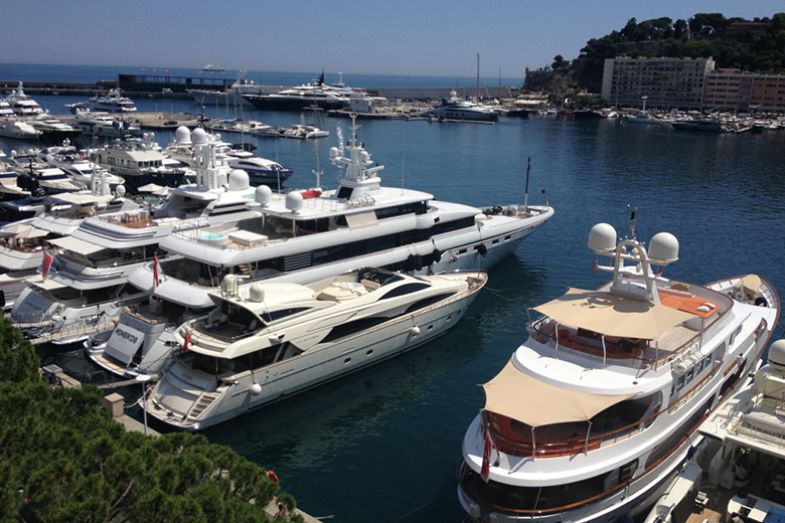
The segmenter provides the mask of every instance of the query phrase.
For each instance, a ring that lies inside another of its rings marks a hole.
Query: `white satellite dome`
[[[364,163],[366,163],[370,161],[370,155],[367,151],[363,150],[360,153],[360,160]]]
[[[229,190],[236,191],[244,190],[248,188],[250,184],[249,176],[246,171],[239,169],[233,169],[230,173],[228,177],[228,182]]]
[[[286,208],[296,214],[302,209],[303,205],[303,197],[301,193],[297,191],[292,191],[287,193],[285,203]]]
[[[768,354],[768,363],[773,366],[781,370],[785,370],[785,339],[781,339],[776,341],[770,346]]]
[[[590,231],[588,245],[591,250],[597,254],[608,254],[616,248],[617,239],[617,235],[616,231],[612,225],[605,223],[599,223],[594,225]]]
[[[197,128],[190,134],[193,145],[203,145],[209,142],[209,136],[207,132],[202,128]]]
[[[263,288],[261,284],[256,283],[251,285],[249,289],[249,299],[250,301],[259,303],[264,302],[265,298],[265,293]]]
[[[272,191],[270,187],[266,185],[259,185],[255,191],[255,201],[264,207],[268,205],[272,199]]]
[[[679,248],[679,243],[677,239],[673,234],[665,232],[661,232],[654,235],[649,242],[648,255],[650,261],[659,265],[666,265],[678,260]]]
[[[185,126],[179,126],[175,132],[175,142],[180,145],[191,145],[191,133],[189,129]]]
[[[124,197],[126,193],[126,189],[124,185],[121,184],[116,186],[115,191],[116,196],[120,198]]]
[[[331,147],[329,150],[329,156],[330,158],[334,158],[338,157],[339,153],[339,151],[337,147]]]

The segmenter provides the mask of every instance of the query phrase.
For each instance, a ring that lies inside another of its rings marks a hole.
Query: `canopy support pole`
[[[533,426],[531,427],[532,447],[532,458],[536,458],[536,446],[535,431],[535,427]]]
[[[601,337],[603,352],[603,365],[607,364],[606,363],[607,350],[606,349],[605,335],[603,334]]]
[[[584,446],[584,454],[588,454],[588,442],[590,435],[592,425],[592,421],[588,419],[588,428],[585,439]]]
[[[559,347],[559,326],[558,322],[554,322],[555,324],[555,350],[558,351]]]

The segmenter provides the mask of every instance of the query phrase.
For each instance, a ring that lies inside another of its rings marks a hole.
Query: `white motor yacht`
[[[77,110],[75,113],[75,120],[76,124],[83,133],[88,136],[100,139],[120,139],[142,135],[142,130],[138,125],[126,119],[119,119],[106,112],[96,112],[88,110]]]
[[[49,166],[61,169],[76,182],[86,187],[92,187],[97,174],[102,183],[107,183],[113,191],[118,185],[122,185],[126,182],[122,177],[112,174],[105,168],[89,160],[85,152],[78,152],[75,146],[71,145],[69,140],[64,140],[60,146],[55,146],[42,149],[39,155]]]
[[[0,98],[0,118],[5,118],[14,116],[14,112],[10,105],[4,98]]]
[[[230,119],[222,120],[208,120],[204,122],[204,128],[214,133],[230,133],[256,135],[266,135],[274,132],[272,126],[256,120]]]
[[[325,84],[323,71],[318,80],[310,83],[284,89],[275,93],[263,94],[250,94],[244,96],[256,109],[267,110],[282,110],[286,111],[299,110],[315,106],[325,110],[342,108],[348,105],[350,95],[366,95],[365,91],[350,88],[341,80],[334,84]]]
[[[16,222],[0,228],[0,289],[0,299],[4,308],[11,308],[16,298],[27,285],[27,280],[31,278],[41,278],[39,272],[44,262],[44,254],[49,241],[71,235],[86,218],[97,215],[138,209],[138,205],[124,198],[124,191],[120,186],[115,194],[110,192],[108,183],[103,179],[106,175],[96,174],[90,190],[55,194],[42,198],[45,210],[39,216]]]
[[[266,185],[256,188],[256,199],[261,209],[261,218],[174,233],[160,243],[160,248],[170,257],[157,268],[147,263],[131,275],[129,282],[161,302],[164,310],[181,311],[187,315],[214,306],[209,293],[218,291],[222,280],[227,274],[242,274],[254,281],[308,283],[367,266],[435,273],[491,267],[513,251],[523,239],[547,221],[555,213],[550,206],[513,205],[482,210],[468,205],[434,200],[433,195],[415,190],[382,186],[380,176],[383,166],[376,164],[357,138],[355,125],[348,152],[337,148],[331,150],[331,160],[343,172],[338,188],[329,190],[312,189],[275,195]],[[113,368],[120,373],[156,373],[165,362],[165,357],[172,345],[174,323],[164,326],[156,313],[146,322],[130,315],[118,327],[133,332],[137,339],[133,361],[127,364],[115,362]],[[145,316],[145,309],[137,307],[134,316]],[[90,356],[97,358],[103,349],[99,346]]]
[[[569,289],[566,294],[532,309],[528,340],[516,350],[502,371],[483,386],[486,398],[484,407],[471,423],[463,440],[458,492],[460,504],[473,519],[486,521],[611,522],[647,508],[663,491],[670,479],[677,473],[700,438],[696,428],[715,409],[722,397],[740,386],[748,372],[753,370],[779,319],[779,299],[772,285],[756,276],[730,279],[704,286],[665,278],[661,270],[678,259],[678,240],[670,233],[658,233],[646,245],[635,237],[633,219],[628,236],[618,242],[614,227],[598,223],[589,234],[589,247],[597,256],[612,258],[612,266],[595,266],[599,271],[612,273],[612,281],[596,290]]]
[[[306,285],[287,283],[254,283],[238,286],[236,275],[226,276],[223,292],[211,295],[218,307],[205,318],[189,321],[177,331],[176,341],[184,348],[165,369],[160,380],[141,404],[148,414],[174,427],[191,430],[203,429],[280,399],[379,362],[425,343],[444,333],[459,321],[488,277],[478,272],[415,277],[371,269],[364,269]]]
[[[57,118],[50,117],[47,115],[40,115],[39,117],[27,119],[27,123],[37,130],[41,132],[42,139],[55,142],[73,138],[73,137],[81,132],[77,129]]]
[[[93,96],[88,101],[88,107],[93,111],[103,111],[113,113],[129,113],[138,111],[135,105],[130,98],[123,96],[119,88],[115,88],[109,90],[106,94]]]
[[[29,336],[56,343],[68,343],[85,339],[92,333],[113,327],[122,306],[142,300],[145,295],[136,288],[126,284],[129,274],[146,262],[157,259],[158,243],[175,232],[200,227],[215,226],[225,222],[259,217],[259,205],[253,201],[254,188],[249,185],[247,173],[237,170],[233,171],[217,156],[213,144],[206,144],[195,149],[199,162],[197,169],[197,183],[173,189],[160,208],[154,211],[146,209],[107,214],[85,219],[71,236],[48,241],[55,254],[48,278],[41,282],[33,282],[18,296],[9,318]]]
[[[647,523],[685,521],[690,517],[700,521],[757,522],[777,522],[785,512],[785,420],[781,407],[785,398],[785,342],[781,339],[773,343],[769,349],[767,362],[750,377],[739,391],[727,398],[701,425],[699,429],[704,439],[690,463],[679,475],[649,513]]]
[[[9,105],[16,116],[24,117],[34,117],[44,114],[45,112],[36,101],[24,93],[22,81],[19,81],[17,89],[12,91],[10,95],[7,96],[5,100]]]
[[[210,142],[214,143],[220,156],[226,161],[231,168],[244,170],[249,175],[251,184],[255,186],[263,184],[279,187],[293,174],[292,170],[272,160],[256,156],[249,151],[232,148],[229,143],[221,141],[221,135],[207,133],[203,128],[198,128],[191,132],[186,126],[181,126],[176,130],[174,139],[163,152],[168,156],[187,165],[194,163],[193,148],[196,143],[203,143]]]
[[[93,152],[92,157],[96,163],[123,177],[127,188],[136,194],[140,187],[150,184],[169,187],[175,187],[186,184],[194,170],[179,161],[165,156],[158,145],[154,140],[152,133],[144,133],[141,139],[129,139],[121,141],[114,141],[104,147]]]
[[[492,122],[498,120],[498,113],[491,107],[484,104],[462,99],[458,97],[457,92],[453,90],[449,99],[444,101],[439,105],[422,114],[424,117],[431,117],[443,121],[455,121],[459,122],[468,121],[473,121]]]
[[[13,119],[8,119],[0,123],[0,137],[11,138],[17,140],[37,140],[44,134],[25,121]]]

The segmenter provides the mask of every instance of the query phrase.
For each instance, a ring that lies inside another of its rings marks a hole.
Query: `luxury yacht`
[[[331,190],[312,189],[275,195],[266,185],[256,188],[256,200],[261,206],[262,218],[173,234],[161,242],[160,247],[170,258],[156,267],[148,263],[131,275],[129,282],[164,304],[163,309],[191,314],[214,306],[209,293],[217,292],[224,277],[229,274],[245,275],[254,281],[307,283],[368,266],[426,272],[436,272],[488,268],[516,249],[521,240],[549,219],[555,211],[547,206],[514,205],[483,210],[466,205],[434,200],[431,194],[409,189],[382,187],[379,174],[384,167],[375,163],[357,138],[355,124],[347,155],[343,149],[333,148],[330,153],[333,164],[344,171],[338,188]],[[129,317],[127,325],[118,328],[130,327],[139,340],[133,362],[121,366],[119,373],[156,373],[164,363],[179,316],[168,319],[169,324],[162,328],[160,318],[152,317],[146,322]],[[92,357],[100,356],[101,343],[94,343]],[[144,316],[146,310],[137,308],[135,316]]]
[[[17,140],[37,140],[44,134],[25,121],[13,119],[8,119],[3,122],[0,122],[0,137],[11,138]]]
[[[88,101],[87,105],[91,111],[103,111],[113,113],[128,113],[137,111],[135,104],[131,99],[122,95],[119,88],[109,90],[106,94],[93,96]]]
[[[341,80],[335,84],[325,84],[323,71],[318,80],[311,83],[288,88],[275,93],[254,95],[250,94],[244,96],[256,109],[269,110],[282,110],[286,111],[299,110],[315,106],[325,110],[344,108],[348,103],[350,95],[364,95],[365,93],[346,86]]]
[[[483,272],[457,273],[417,277],[371,269],[364,269],[305,285],[286,283],[254,283],[238,286],[238,276],[230,275],[225,278],[222,292],[210,295],[218,307],[206,317],[190,321],[177,330],[176,341],[184,348],[166,368],[160,380],[141,404],[150,415],[177,428],[199,430],[386,359],[423,344],[445,332],[459,321],[487,278]]]
[[[256,120],[232,119],[226,119],[222,120],[209,120],[204,122],[204,128],[214,133],[230,133],[256,135],[266,135],[274,132],[272,126]]]
[[[279,187],[293,174],[292,170],[274,161],[265,158],[259,157],[248,151],[232,148],[230,144],[222,141],[220,134],[210,134],[200,127],[191,132],[186,126],[181,126],[176,130],[174,139],[164,151],[167,156],[189,165],[193,160],[193,145],[210,142],[215,143],[218,153],[228,164],[231,168],[244,170],[249,176],[251,184],[255,186],[263,184]]]
[[[124,189],[118,186],[116,193],[111,193],[108,183],[105,179],[106,173],[95,174],[91,190],[61,193],[42,198],[45,209],[41,215],[21,221],[16,222],[0,228],[0,301],[3,307],[10,309],[30,278],[40,278],[39,269],[43,266],[45,257],[44,253],[50,241],[69,236],[75,231],[85,218],[102,214],[112,213],[137,209],[138,205],[124,198]]]
[[[12,117],[15,114],[9,103],[3,98],[0,98],[0,118]]]
[[[152,183],[162,186],[175,187],[186,184],[193,171],[189,166],[175,159],[165,156],[158,145],[154,140],[152,133],[144,133],[141,139],[129,139],[121,141],[114,141],[93,153],[93,158],[98,164],[123,177],[129,190],[135,193],[143,186]]]
[[[27,123],[35,129],[41,132],[41,138],[49,142],[58,142],[75,137],[80,131],[69,124],[65,123],[57,118],[53,118],[46,115],[43,115],[36,118],[27,119]]]
[[[44,114],[45,112],[36,101],[24,93],[22,81],[19,81],[17,89],[12,91],[10,95],[7,96],[5,100],[9,105],[14,113],[18,116],[25,117],[34,117]]]
[[[141,128],[137,125],[128,120],[118,119],[106,112],[95,112],[88,110],[77,110],[75,113],[75,122],[79,129],[86,135],[94,138],[113,139],[121,139],[129,137],[141,136],[143,134]]]
[[[107,183],[112,190],[126,182],[122,177],[112,174],[105,168],[96,164],[88,159],[85,152],[77,152],[76,147],[70,144],[70,141],[66,140],[59,146],[49,147],[40,151],[39,157],[51,167],[59,168],[78,183],[86,187],[92,187],[96,176],[99,175],[101,183]]]
[[[484,121],[489,122],[498,120],[498,113],[488,106],[459,98],[456,91],[453,90],[449,99],[443,101],[441,105],[435,107],[422,114],[426,117],[432,117],[444,121]]]
[[[612,274],[612,281],[596,290],[570,289],[563,295],[532,310],[528,327],[529,339],[515,351],[501,373],[483,385],[486,401],[479,415],[471,422],[463,440],[458,493],[460,503],[472,518],[485,521],[615,521],[622,516],[634,516],[653,502],[684,463],[700,436],[696,430],[724,396],[739,386],[756,364],[778,321],[780,304],[775,289],[767,282],[754,275],[703,285],[665,279],[662,270],[678,259],[678,240],[668,232],[655,234],[647,246],[635,238],[633,218],[628,235],[618,243],[614,227],[598,223],[589,235],[589,247],[598,256],[611,258],[613,265],[594,267]]]
[[[85,219],[71,236],[49,241],[56,251],[47,279],[42,282],[33,282],[21,293],[12,310],[10,319],[29,335],[58,344],[84,340],[92,333],[113,327],[122,307],[142,300],[146,295],[127,283],[128,275],[145,262],[167,258],[158,254],[158,242],[176,232],[257,217],[259,205],[253,201],[254,188],[249,185],[247,173],[237,170],[233,171],[217,157],[214,145],[206,144],[195,149],[199,159],[196,184],[174,188],[160,208],[154,211],[145,209],[103,215]]]

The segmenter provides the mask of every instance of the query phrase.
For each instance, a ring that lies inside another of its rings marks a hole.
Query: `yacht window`
[[[408,283],[410,284],[405,284],[398,287],[389,291],[380,298],[380,300],[396,297],[416,292],[429,287],[429,285],[425,283]]]
[[[219,313],[213,313],[204,320],[201,321],[197,324],[198,328],[209,335],[228,342],[232,342],[250,335],[261,328],[265,327],[265,323],[258,317],[248,310],[233,303],[224,301],[220,304]]]
[[[360,332],[371,328],[384,322],[388,321],[388,318],[382,317],[373,317],[371,318],[364,318],[346,323],[333,328],[322,340],[321,343],[331,342]]]
[[[738,334],[740,334],[742,327],[740,324],[739,326],[730,336],[728,341],[728,345],[729,347],[733,347]]]
[[[406,309],[405,314],[407,314],[423,308],[427,307],[440,301],[452,295],[452,293],[445,293],[433,296],[418,301],[411,305]]]
[[[269,323],[280,320],[281,319],[310,309],[310,307],[300,307],[296,308],[282,309],[263,314],[264,319]]]

